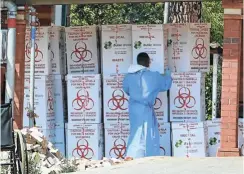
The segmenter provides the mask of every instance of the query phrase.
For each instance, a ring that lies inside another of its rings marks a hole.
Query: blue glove
[[[167,68],[166,67],[165,72],[164,74],[168,76],[171,76],[171,72],[169,68]]]

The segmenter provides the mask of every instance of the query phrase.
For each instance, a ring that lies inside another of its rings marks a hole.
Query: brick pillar
[[[240,156],[240,149],[238,149],[238,122],[239,112],[240,76],[240,69],[242,66],[240,62],[242,49],[241,44],[243,40],[241,37],[242,35],[242,15],[235,13],[239,10],[235,9],[229,9],[225,10],[224,19],[224,38],[223,55],[222,78],[222,87],[221,110],[221,143],[220,147],[218,151],[218,156]],[[231,12],[236,14],[230,14]],[[225,13],[228,12],[229,14]]]
[[[14,103],[14,112],[15,122],[14,126],[15,130],[17,128],[21,129],[22,128],[23,116],[22,118],[23,108],[24,88],[24,76],[25,56],[25,32],[26,26],[24,21],[20,21],[17,23],[16,34],[16,51],[15,70],[15,84]]]

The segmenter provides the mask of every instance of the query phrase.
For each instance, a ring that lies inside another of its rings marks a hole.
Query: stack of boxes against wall
[[[210,50],[210,24],[167,24],[166,27],[168,31],[168,49],[169,65],[172,72],[173,83],[170,92],[170,120],[172,124],[172,144],[173,156],[204,157],[209,155],[208,128],[207,124],[205,121],[205,72],[209,72]],[[219,140],[219,136],[217,140]]]
[[[67,70],[68,68],[67,83],[68,107],[68,122],[66,130],[66,149],[67,157],[69,158],[73,157],[91,159],[101,159],[103,156],[103,146],[104,146],[102,117],[101,80],[100,70],[98,43],[98,30],[96,26],[85,26],[83,27],[69,27],[65,29],[66,35]]]
[[[151,66],[151,70],[158,71],[163,74],[165,67],[169,66],[174,73],[172,73],[173,83],[170,93],[170,108],[168,113],[168,100],[166,92],[160,93],[155,102],[154,108],[159,122],[161,155],[171,156],[171,125],[169,122],[169,114],[172,125],[172,138],[173,156],[207,156],[208,150],[207,141],[208,133],[205,121],[204,74],[198,72],[199,70],[205,72],[209,71],[209,30],[210,26],[207,24],[186,24],[182,25],[111,25],[101,26],[98,33],[95,26],[85,27],[74,27],[66,28],[66,40],[68,76],[68,115],[69,119],[67,133],[67,151],[68,157],[76,156],[91,159],[100,159],[103,152],[103,142],[102,133],[104,129],[105,145],[105,157],[124,158],[126,150],[126,144],[129,134],[128,102],[129,98],[122,90],[122,81],[131,63],[136,63],[136,58],[139,52],[148,52],[152,62]],[[98,75],[99,71],[98,62],[101,59],[101,76]],[[101,58],[98,55],[98,45],[100,46],[101,54]],[[100,42],[97,46],[97,33],[100,37]],[[103,114],[101,113],[100,106],[103,106]],[[99,95],[102,88],[102,97]],[[101,123],[102,119],[104,122],[103,127]],[[93,102],[97,103],[96,107]]]
[[[36,31],[35,54],[35,87],[34,94],[35,98],[34,103],[34,110],[37,117],[35,119],[36,125],[46,138],[51,142],[64,154],[65,152],[64,127],[65,103],[64,75],[66,74],[65,64],[65,43],[64,28],[60,27],[41,27]],[[29,119],[28,115],[30,104],[30,69],[31,49],[31,45],[30,41],[31,37],[30,28],[26,28],[25,45],[25,79],[24,84],[23,127],[29,128]]]
[[[51,39],[49,30],[54,29],[59,30],[59,27],[42,27],[39,31],[46,31],[45,37],[38,37],[37,31],[36,60],[36,66],[45,69],[41,74],[36,67],[37,78],[36,76],[35,103],[36,113],[40,116],[37,120],[37,124],[43,131],[56,132],[50,135],[55,144],[64,142],[63,127],[65,112],[65,100],[62,94],[67,90],[68,122],[65,126],[66,136],[66,149],[62,143],[63,152],[66,150],[67,157],[75,157],[91,159],[100,159],[104,156],[111,158],[125,158],[126,144],[129,134],[128,102],[129,98],[122,90],[122,82],[130,64],[136,63],[137,54],[141,52],[147,52],[152,60],[151,70],[158,71],[163,74],[165,67],[169,66],[172,72],[173,82],[168,99],[166,92],[160,93],[155,101],[154,108],[159,122],[161,155],[176,156],[214,156],[219,146],[220,124],[219,120],[205,122],[205,87],[204,74],[209,71],[209,50],[210,24],[167,24],[165,25],[107,25],[99,27],[94,26],[72,27],[65,28],[66,43],[67,73],[66,79],[67,89],[62,89],[62,84],[66,67],[63,51],[55,53],[59,48],[63,48],[62,39]],[[27,28],[26,45],[26,69],[28,70],[29,59],[30,55],[28,30]],[[25,87],[25,108],[28,106],[28,85]],[[57,61],[56,67],[52,61],[53,72],[50,71],[50,59]],[[25,116],[24,125],[28,126],[27,114],[25,109]],[[49,104],[54,101],[54,112]],[[52,32],[53,36],[60,32]],[[54,42],[49,47],[50,40]],[[28,77],[28,71],[25,76]],[[58,75],[49,75],[54,73]]]

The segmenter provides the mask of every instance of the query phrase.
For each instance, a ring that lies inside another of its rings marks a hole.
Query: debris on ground
[[[112,159],[104,158],[101,160],[92,160],[73,158],[69,160],[65,158],[63,154],[60,153],[58,149],[56,149],[54,145],[45,138],[42,133],[38,132],[38,128],[33,128],[27,129],[25,128],[20,131],[24,136],[26,143],[28,155],[29,174],[37,174],[41,173],[48,174],[52,174],[67,173],[87,170],[96,168],[105,167],[109,167],[120,164],[125,161],[113,158]],[[8,154],[4,153],[4,158],[9,158]]]

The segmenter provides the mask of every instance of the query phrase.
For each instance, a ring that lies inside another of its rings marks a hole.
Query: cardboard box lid
[[[148,31],[148,29],[151,30],[162,30],[163,32],[163,25],[161,24],[140,24],[142,25],[138,24],[140,25],[132,25],[132,30],[139,31]]]
[[[66,78],[65,79],[69,80],[78,79],[83,77],[87,77],[94,78],[97,80],[101,79],[101,75],[99,74],[67,74]]]
[[[191,129],[200,129],[205,127],[206,123],[204,122],[193,122],[191,123],[170,123],[172,124],[172,128],[173,130],[180,129],[188,129],[186,128]]]
[[[104,31],[116,31],[118,28],[118,33],[120,31],[131,30],[132,29],[132,25],[130,24],[120,24],[116,25],[102,25],[101,30]]]

